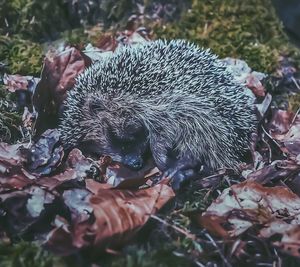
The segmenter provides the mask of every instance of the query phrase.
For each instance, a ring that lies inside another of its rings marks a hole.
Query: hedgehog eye
[[[121,145],[124,146],[128,147],[129,146],[133,144],[134,144],[134,143],[136,139],[133,137],[125,137],[127,138],[120,139],[118,140]]]
[[[103,105],[100,101],[91,100],[88,105],[89,105],[89,108],[91,112],[97,112],[104,111],[105,109]]]

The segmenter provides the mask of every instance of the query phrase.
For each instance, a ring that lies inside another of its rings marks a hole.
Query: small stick
[[[233,266],[227,261],[227,260],[225,256],[222,252],[221,250],[215,241],[209,234],[210,233],[205,233],[205,236],[210,240],[213,245],[217,250],[222,259],[226,266],[231,267]]]
[[[300,108],[298,108],[297,112],[295,114],[291,123],[289,127],[289,129],[287,133],[289,133],[289,132],[291,128],[291,127],[294,123],[297,118],[298,115],[300,111]]]
[[[171,224],[155,215],[150,215],[150,217],[169,227],[170,227],[176,231],[182,234],[188,238],[194,240],[196,239],[195,235],[189,233],[183,229],[172,224]]]
[[[280,144],[267,132],[263,126],[261,126],[261,127],[263,131],[279,148],[281,148]]]
[[[294,77],[291,78],[292,80],[296,86],[299,91],[300,89],[300,87],[297,81]]]

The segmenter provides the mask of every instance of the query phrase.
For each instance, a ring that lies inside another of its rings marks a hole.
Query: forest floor
[[[300,159],[300,108],[299,50],[289,40],[269,0],[236,1],[232,0],[204,1],[194,0],[181,4],[171,1],[146,1],[145,5],[132,1],[103,1],[99,9],[91,0],[88,7],[79,0],[75,9],[72,1],[62,6],[61,1],[45,1],[41,5],[38,0],[14,1],[0,3],[0,17],[5,18],[0,24],[0,252],[0,267],[19,266],[180,266],[300,266]],[[175,194],[167,180],[157,182],[159,172],[151,161],[140,172],[133,172],[105,157],[92,160],[76,148],[67,155],[60,143],[57,128],[58,113],[66,93],[74,85],[75,77],[95,60],[101,60],[119,46],[145,42],[160,38],[188,40],[206,48],[211,48],[233,72],[236,79],[244,83],[257,99],[258,133],[251,148],[252,158],[240,165],[241,173],[237,174],[229,169],[219,169],[214,175],[197,177]]]

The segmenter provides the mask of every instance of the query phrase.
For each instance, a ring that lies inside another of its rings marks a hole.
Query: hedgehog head
[[[82,129],[87,129],[86,133],[80,142],[79,146],[84,152],[95,156],[106,155],[110,156],[114,160],[120,162],[134,169],[140,169],[143,165],[144,158],[148,148],[148,136],[147,131],[143,123],[127,107],[122,107],[119,102],[115,102],[110,99],[93,97],[86,99],[83,109],[84,115],[81,122]]]

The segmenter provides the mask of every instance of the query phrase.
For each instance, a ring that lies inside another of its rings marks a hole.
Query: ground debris
[[[150,163],[138,173],[134,173],[123,166],[112,161],[108,158],[102,158],[97,161],[85,157],[79,149],[73,149],[65,160],[63,158],[64,154],[59,142],[59,133],[55,130],[47,130],[32,144],[9,145],[1,142],[0,151],[0,200],[1,220],[5,223],[1,230],[1,234],[12,238],[21,237],[27,240],[34,240],[43,241],[45,247],[59,254],[66,255],[87,247],[101,250],[126,244],[148,220],[152,214],[156,213],[164,204],[174,197],[174,193],[170,186],[165,183],[160,183],[150,187],[145,182],[157,172],[153,170],[153,163]],[[144,189],[139,189],[140,185],[144,185]]]

